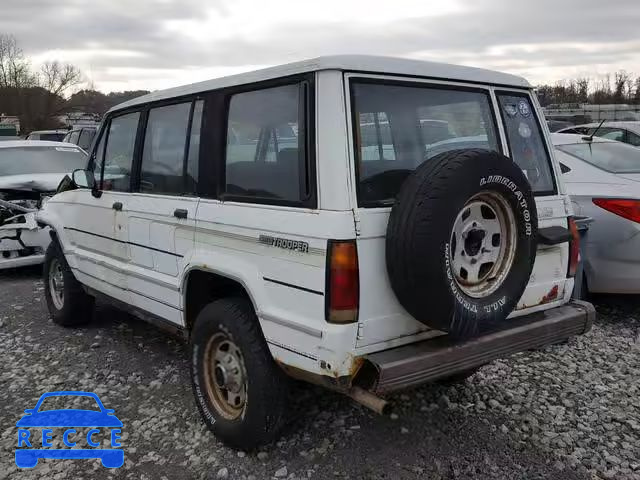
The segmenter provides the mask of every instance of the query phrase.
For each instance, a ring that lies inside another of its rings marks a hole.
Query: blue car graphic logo
[[[114,414],[114,410],[105,408],[96,393],[77,391],[60,391],[46,393],[41,396],[34,408],[25,410],[25,414],[16,424],[18,431],[18,448],[15,452],[15,463],[20,468],[32,468],[36,466],[39,459],[100,459],[104,467],[111,468],[118,468],[124,464],[124,453],[119,442],[122,423]],[[100,410],[68,409],[40,410],[44,401],[53,397],[88,397],[94,400]],[[64,444],[69,449],[47,448],[53,446],[52,440],[53,428],[65,428],[62,438]],[[96,448],[102,445],[96,438],[100,433],[98,427],[110,430],[110,448]],[[87,445],[95,448],[72,448],[81,440],[76,429],[91,428],[82,439],[86,439]],[[39,446],[31,436],[32,432],[30,428],[42,429],[41,443],[43,448],[32,448]]]

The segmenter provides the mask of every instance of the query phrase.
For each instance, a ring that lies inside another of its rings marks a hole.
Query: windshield
[[[16,147],[0,148],[0,176],[35,174],[62,173],[69,173],[77,169],[86,168],[87,160],[86,154],[81,150],[74,147],[30,146],[28,147]]]
[[[422,163],[439,154],[453,149],[476,148],[500,151],[496,126],[493,117],[489,95],[487,91],[451,89],[429,86],[399,85],[354,81],[352,89],[353,94],[356,154],[359,180],[358,196],[360,204],[364,206],[386,205],[392,203],[406,177]]]
[[[640,149],[623,143],[615,142],[594,142],[592,143],[587,143],[560,145],[556,147],[560,150],[592,165],[612,173],[640,173]]]

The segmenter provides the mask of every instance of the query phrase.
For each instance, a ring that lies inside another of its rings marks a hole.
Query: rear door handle
[[[117,211],[121,211],[123,207],[123,204],[120,202],[114,202],[112,206],[113,209]]]
[[[174,211],[174,215],[176,218],[185,219],[188,217],[188,210],[184,209],[177,209]]]

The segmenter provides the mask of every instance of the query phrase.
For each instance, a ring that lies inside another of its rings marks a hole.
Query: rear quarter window
[[[527,93],[507,92],[500,92],[497,96],[500,107],[509,146],[511,159],[524,171],[535,195],[555,194],[555,185],[551,167],[550,157],[536,112]]]

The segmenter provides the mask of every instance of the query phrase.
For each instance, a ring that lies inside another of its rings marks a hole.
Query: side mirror
[[[78,169],[72,172],[72,178],[73,182],[77,188],[86,188],[91,190],[93,196],[97,198],[101,196],[102,192],[98,188],[93,172],[88,170],[82,169]]]
[[[92,172],[82,169],[78,169],[73,171],[72,175],[72,179],[75,185],[79,188],[88,188],[93,190],[96,186],[94,177]]]

